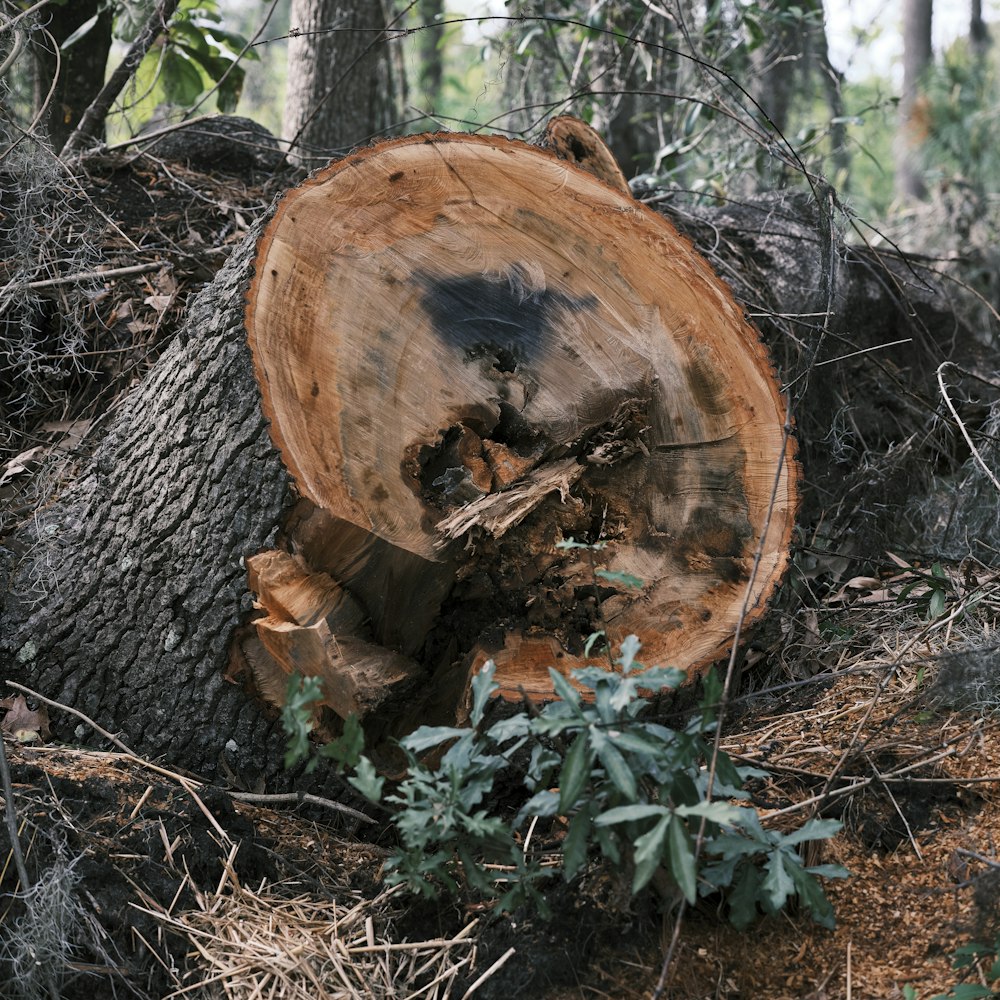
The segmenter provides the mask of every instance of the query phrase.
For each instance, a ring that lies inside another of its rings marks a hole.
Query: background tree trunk
[[[38,33],[34,49],[35,59],[35,105],[38,110],[49,100],[42,125],[55,150],[59,150],[76,127],[84,111],[103,86],[112,39],[113,9],[101,0],[74,0],[63,5],[51,4],[44,11],[45,31]],[[72,45],[57,54],[56,49],[95,14],[97,19],[93,27]]]
[[[444,78],[444,66],[440,47],[445,29],[441,27],[431,27],[442,22],[444,11],[444,0],[420,0],[417,9],[418,22],[422,29],[420,33],[418,50],[420,59],[419,82],[420,89],[427,111],[438,111],[441,98]]]
[[[389,49],[385,35],[386,21],[381,0],[293,0],[291,18],[292,35],[288,49],[288,74],[283,133],[293,143],[292,158],[306,165],[317,165],[383,133],[394,121]]]
[[[921,152],[929,130],[928,110],[925,98],[921,95],[921,83],[932,61],[932,0],[904,0],[903,11],[903,81],[899,107],[899,127],[896,139],[896,195],[903,200],[923,199],[927,193],[923,178]]]
[[[802,64],[805,40],[801,21],[792,17],[788,9],[795,5],[789,0],[771,0],[765,6],[768,38],[750,54],[750,91],[755,101],[777,132],[784,134],[788,125],[789,114],[795,89],[794,81],[803,75]]]
[[[979,57],[983,56],[989,47],[991,38],[989,29],[983,17],[982,0],[971,0],[970,10],[969,33],[970,46],[974,54]]]

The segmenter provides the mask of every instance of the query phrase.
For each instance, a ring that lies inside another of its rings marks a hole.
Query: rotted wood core
[[[259,554],[248,563],[260,613],[247,644],[259,689],[272,699],[290,672],[320,675],[330,709],[396,719],[396,728],[459,715],[471,672],[492,657],[504,697],[553,698],[549,667],[566,674],[583,663],[587,636],[603,630],[613,646],[634,632],[643,644],[642,662],[698,671],[728,649],[747,596],[750,621],[760,616],[785,567],[796,502],[796,469],[781,396],[766,351],[721,281],[669,223],[631,198],[626,184],[607,182],[606,148],[582,122],[571,127],[601,154],[594,173],[581,168],[587,147],[570,141],[565,121],[551,151],[495,137],[448,134],[404,138],[364,149],[326,168],[285,197],[260,242],[246,325],[271,435],[303,498],[285,526],[282,550]],[[568,539],[604,545],[599,551],[560,547]],[[560,143],[575,155],[560,159]]]

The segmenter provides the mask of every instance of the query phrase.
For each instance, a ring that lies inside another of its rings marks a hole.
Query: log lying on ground
[[[370,616],[364,641],[384,646],[393,677],[433,676],[437,686],[464,685],[470,670],[493,658],[503,694],[551,697],[550,665],[565,673],[582,664],[586,636],[603,628],[614,645],[631,632],[640,636],[646,660],[692,669],[716,659],[733,637],[758,549],[761,556],[749,603],[755,618],[784,568],[794,509],[794,473],[784,411],[767,355],[724,287],[670,226],[624,192],[531,147],[492,138],[450,135],[402,140],[359,153],[324,170],[285,198],[261,243],[246,325],[272,436],[303,497],[329,520],[319,537],[290,534],[287,543],[311,573],[321,572],[358,597]],[[590,551],[557,547],[567,539],[602,544],[596,580]],[[420,660],[414,671],[400,670],[398,654]],[[643,582],[634,592],[624,582],[629,576]]]
[[[259,698],[280,702],[291,671],[321,676],[326,704],[339,714],[362,712],[371,731],[390,732],[459,714],[470,671],[492,657],[505,695],[551,697],[550,665],[566,673],[582,662],[587,635],[603,629],[613,645],[632,632],[644,643],[643,659],[696,671],[726,651],[740,617],[758,618],[784,569],[795,508],[795,471],[784,406],[766,352],[722,283],[670,224],[631,199],[604,162],[595,178],[566,131],[551,136],[577,162],[507,139],[456,134],[405,138],[359,151],[317,174],[281,201],[260,242],[242,246],[196,303],[176,344],[121,407],[87,473],[39,514],[9,561],[1,647],[17,675],[127,734],[130,742],[209,772],[225,753],[240,767],[274,773],[281,735]],[[568,539],[605,546],[599,551],[559,546]]]

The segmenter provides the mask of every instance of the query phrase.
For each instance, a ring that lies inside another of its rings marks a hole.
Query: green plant
[[[1000,935],[990,945],[974,942],[958,948],[953,954],[952,969],[957,970],[978,970],[986,984],[974,983],[959,983],[951,987],[944,993],[935,994],[928,1000],[972,1000],[1000,996]],[[906,984],[902,989],[904,1000],[918,1000],[918,994],[912,986]]]
[[[246,38],[225,28],[218,0],[181,0],[162,40],[151,48],[137,68],[123,116],[129,128],[135,128],[148,120],[158,106],[164,104],[177,108],[191,109],[205,94],[214,93],[216,109],[221,112],[232,112],[236,110],[245,80],[244,62],[260,58]],[[152,5],[144,0],[119,0],[114,5],[115,13],[114,34],[121,41],[132,43],[151,13]],[[74,44],[96,24],[96,16],[86,23],[64,44],[64,48]]]
[[[925,608],[928,620],[935,620],[944,614],[949,596],[953,594],[954,586],[939,562],[935,562],[929,573],[912,566],[907,569],[914,578],[905,584],[897,596],[897,602],[901,603],[909,598]]]
[[[718,754],[710,793],[708,764],[721,685],[712,673],[706,679],[700,710],[683,729],[672,729],[644,717],[649,695],[678,687],[685,675],[673,668],[645,668],[636,660],[640,642],[632,635],[623,642],[613,670],[594,666],[573,671],[572,681],[553,669],[549,672],[560,701],[485,726],[485,709],[497,687],[491,661],[472,680],[473,700],[469,727],[422,727],[401,741],[409,772],[388,794],[369,759],[341,748],[333,755],[354,774],[348,780],[365,796],[390,808],[399,844],[386,866],[386,879],[431,897],[462,883],[507,910],[528,902],[546,912],[540,881],[558,874],[569,882],[596,856],[629,876],[633,895],[653,882],[693,903],[699,897],[723,892],[732,924],[747,927],[760,911],[774,914],[793,898],[822,926],[833,927],[833,912],[817,877],[843,877],[847,873],[837,865],[805,866],[797,848],[805,842],[827,838],[840,828],[839,822],[814,819],[788,834],[764,828],[755,809],[746,804],[745,781],[765,772],[735,765],[725,754]],[[516,767],[527,799],[512,819],[489,810],[498,773]],[[557,848],[542,857],[529,849],[525,826],[538,820],[549,824]],[[299,687],[294,713],[298,719],[291,762],[303,754],[304,688]]]

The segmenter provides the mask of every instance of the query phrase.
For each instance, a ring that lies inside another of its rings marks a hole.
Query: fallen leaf
[[[89,430],[93,420],[87,419],[52,422],[48,422],[42,425],[42,431],[60,436],[55,438],[51,447],[53,451],[60,452],[71,451],[78,446]]]
[[[49,721],[47,711],[44,705],[34,710],[30,709],[23,694],[0,700],[0,709],[5,709],[6,713],[0,723],[0,732],[9,734],[21,742],[27,742],[49,738]]]
[[[3,474],[0,478],[0,487],[19,474],[31,471],[31,464],[37,464],[45,450],[42,446],[36,446],[12,458],[5,464]]]
[[[173,301],[174,296],[170,294],[154,294],[146,297],[143,301],[145,305],[149,306],[161,314],[170,306]]]

